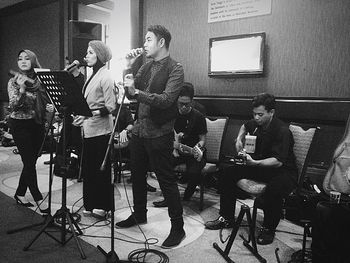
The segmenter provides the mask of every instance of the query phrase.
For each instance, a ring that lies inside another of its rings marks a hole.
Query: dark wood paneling
[[[339,123],[343,126],[350,112],[350,100],[315,99],[295,98],[277,98],[276,102],[277,115],[282,119],[306,122],[309,121],[327,124],[328,123],[334,124]],[[241,117],[250,116],[250,112],[252,111],[251,104],[252,97],[195,97],[196,100],[205,106],[208,115],[219,116],[239,116]]]

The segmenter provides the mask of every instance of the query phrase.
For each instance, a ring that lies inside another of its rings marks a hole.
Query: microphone
[[[68,71],[69,71],[75,67],[79,67],[80,66],[80,62],[77,60],[75,60],[70,64],[63,70]]]
[[[138,57],[144,53],[144,49],[142,48],[137,48],[133,50],[124,57],[127,59],[129,59]]]

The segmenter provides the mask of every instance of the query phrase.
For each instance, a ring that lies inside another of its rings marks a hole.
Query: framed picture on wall
[[[264,73],[264,57],[265,41],[266,35],[265,32],[255,33],[238,35],[209,38],[209,60],[208,77],[224,77],[247,76],[262,76]]]

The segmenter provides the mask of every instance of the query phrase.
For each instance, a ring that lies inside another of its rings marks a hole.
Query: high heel
[[[40,208],[40,205],[43,203],[39,201],[40,202],[36,202],[37,205],[39,209],[42,214],[49,214],[50,213],[50,209],[49,208],[43,209]]]
[[[42,214],[50,214],[50,212],[49,208],[44,209],[40,209],[40,206],[39,209]]]
[[[32,203],[28,202],[25,203],[23,202],[22,201],[16,194],[14,197],[14,200],[15,198],[17,204],[22,206],[29,207],[34,207],[34,205]]]

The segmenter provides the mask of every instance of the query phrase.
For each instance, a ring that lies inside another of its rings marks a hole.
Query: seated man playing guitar
[[[174,127],[175,136],[173,156],[174,158],[174,166],[181,164],[186,164],[186,174],[184,175],[188,181],[187,187],[184,193],[183,200],[189,201],[200,181],[201,173],[202,168],[206,165],[205,150],[205,143],[207,130],[206,121],[204,115],[192,107],[193,106],[194,89],[192,83],[185,82],[179,95],[177,103],[179,116],[176,119]],[[165,206],[167,204],[162,201],[154,202],[155,207]],[[158,205],[163,204],[165,205]]]

